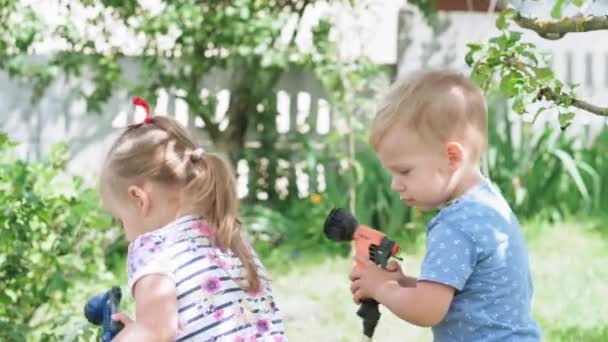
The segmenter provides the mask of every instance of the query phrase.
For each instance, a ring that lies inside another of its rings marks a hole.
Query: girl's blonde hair
[[[241,233],[241,224],[238,218],[238,199],[235,179],[230,164],[218,155],[206,152],[201,154],[197,153],[197,146],[186,130],[173,119],[162,116],[155,116],[151,122],[127,128],[117,139],[110,149],[102,170],[101,194],[111,194],[113,199],[126,199],[128,186],[132,184],[141,184],[145,181],[151,181],[163,186],[168,186],[179,190],[181,197],[194,213],[201,215],[216,230],[215,234],[220,248],[232,250],[245,266],[247,285],[243,287],[247,290],[258,290],[260,286],[260,279],[253,254]]]

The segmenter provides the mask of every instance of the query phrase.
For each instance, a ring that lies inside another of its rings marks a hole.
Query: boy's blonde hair
[[[192,209],[210,223],[216,230],[217,242],[222,249],[230,248],[239,258],[247,271],[247,290],[257,290],[260,286],[260,279],[254,258],[240,231],[241,224],[238,218],[238,199],[235,180],[230,165],[218,155],[206,152],[200,155],[194,152],[197,146],[186,130],[173,119],[157,115],[152,122],[127,128],[118,138],[110,149],[102,169],[100,187],[102,196],[109,196],[108,200],[124,200],[127,196],[127,187],[132,184],[141,184],[145,181],[151,181],[161,185],[177,189],[188,205],[192,205]]]
[[[425,70],[413,74],[408,77],[398,80],[390,89],[381,104],[372,125],[370,140],[372,147],[377,151],[378,147],[386,133],[393,127],[407,128],[417,132],[420,138],[427,142],[447,143],[451,138],[469,144],[472,150],[472,159],[478,162],[487,144],[487,114],[486,103],[482,90],[468,78],[457,72],[446,70]]]

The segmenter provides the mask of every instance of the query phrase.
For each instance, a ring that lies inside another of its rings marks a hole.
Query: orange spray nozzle
[[[384,268],[389,258],[399,252],[400,248],[399,244],[386,238],[385,234],[379,231],[364,225],[359,225],[353,234],[353,238],[357,255],[373,261],[377,264],[382,265]],[[380,260],[377,262],[374,260],[376,259]],[[358,263],[358,266],[363,266]]]
[[[360,225],[355,217],[346,210],[341,208],[332,209],[325,222],[324,227],[324,232],[329,239],[339,241],[354,241],[356,254],[372,261],[385,268],[389,258],[398,252],[400,248],[397,243],[389,239],[381,232],[364,225]]]
[[[344,209],[338,208],[332,210],[326,219],[324,226],[324,231],[327,238],[337,241],[354,241],[356,254],[372,261],[383,268],[386,268],[389,258],[398,252],[400,248],[397,243],[389,239],[381,232],[364,225],[360,225],[355,217]],[[378,309],[378,302],[372,299],[365,299],[356,314],[363,319],[364,335],[371,339],[377,324],[380,317],[380,313]],[[359,267],[364,266],[357,262]]]

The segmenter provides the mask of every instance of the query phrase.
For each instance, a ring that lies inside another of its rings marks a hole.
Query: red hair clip
[[[144,122],[134,124],[127,126],[130,128],[136,128],[144,124],[148,124],[154,122],[154,118],[150,115],[150,107],[148,103],[146,102],[141,98],[137,96],[133,98],[133,104],[141,107],[145,110],[146,116],[143,121]]]

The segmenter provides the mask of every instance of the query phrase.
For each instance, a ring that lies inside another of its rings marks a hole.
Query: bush
[[[574,149],[576,139],[552,128],[534,129],[530,123],[524,123],[517,129],[507,116],[506,107],[495,101],[489,111],[489,141],[488,152],[483,162],[484,173],[489,175],[491,180],[496,183],[503,192],[506,198],[520,218],[559,221],[566,215],[589,214],[599,209],[601,194],[600,166],[601,155],[606,153],[606,145],[599,140],[595,145],[580,149]]]
[[[95,191],[85,186],[82,178],[67,175],[64,169],[67,153],[65,145],[54,145],[49,157],[40,161],[28,162],[17,159],[14,152],[16,144],[8,140],[6,134],[0,133],[0,244],[0,276],[3,285],[0,291],[0,341],[44,340],[57,339],[68,330],[68,322],[82,318],[82,299],[95,293],[82,288],[83,283],[98,287],[101,280],[112,280],[104,264],[103,249],[104,234],[111,223],[110,217],[99,210],[99,202]]]

